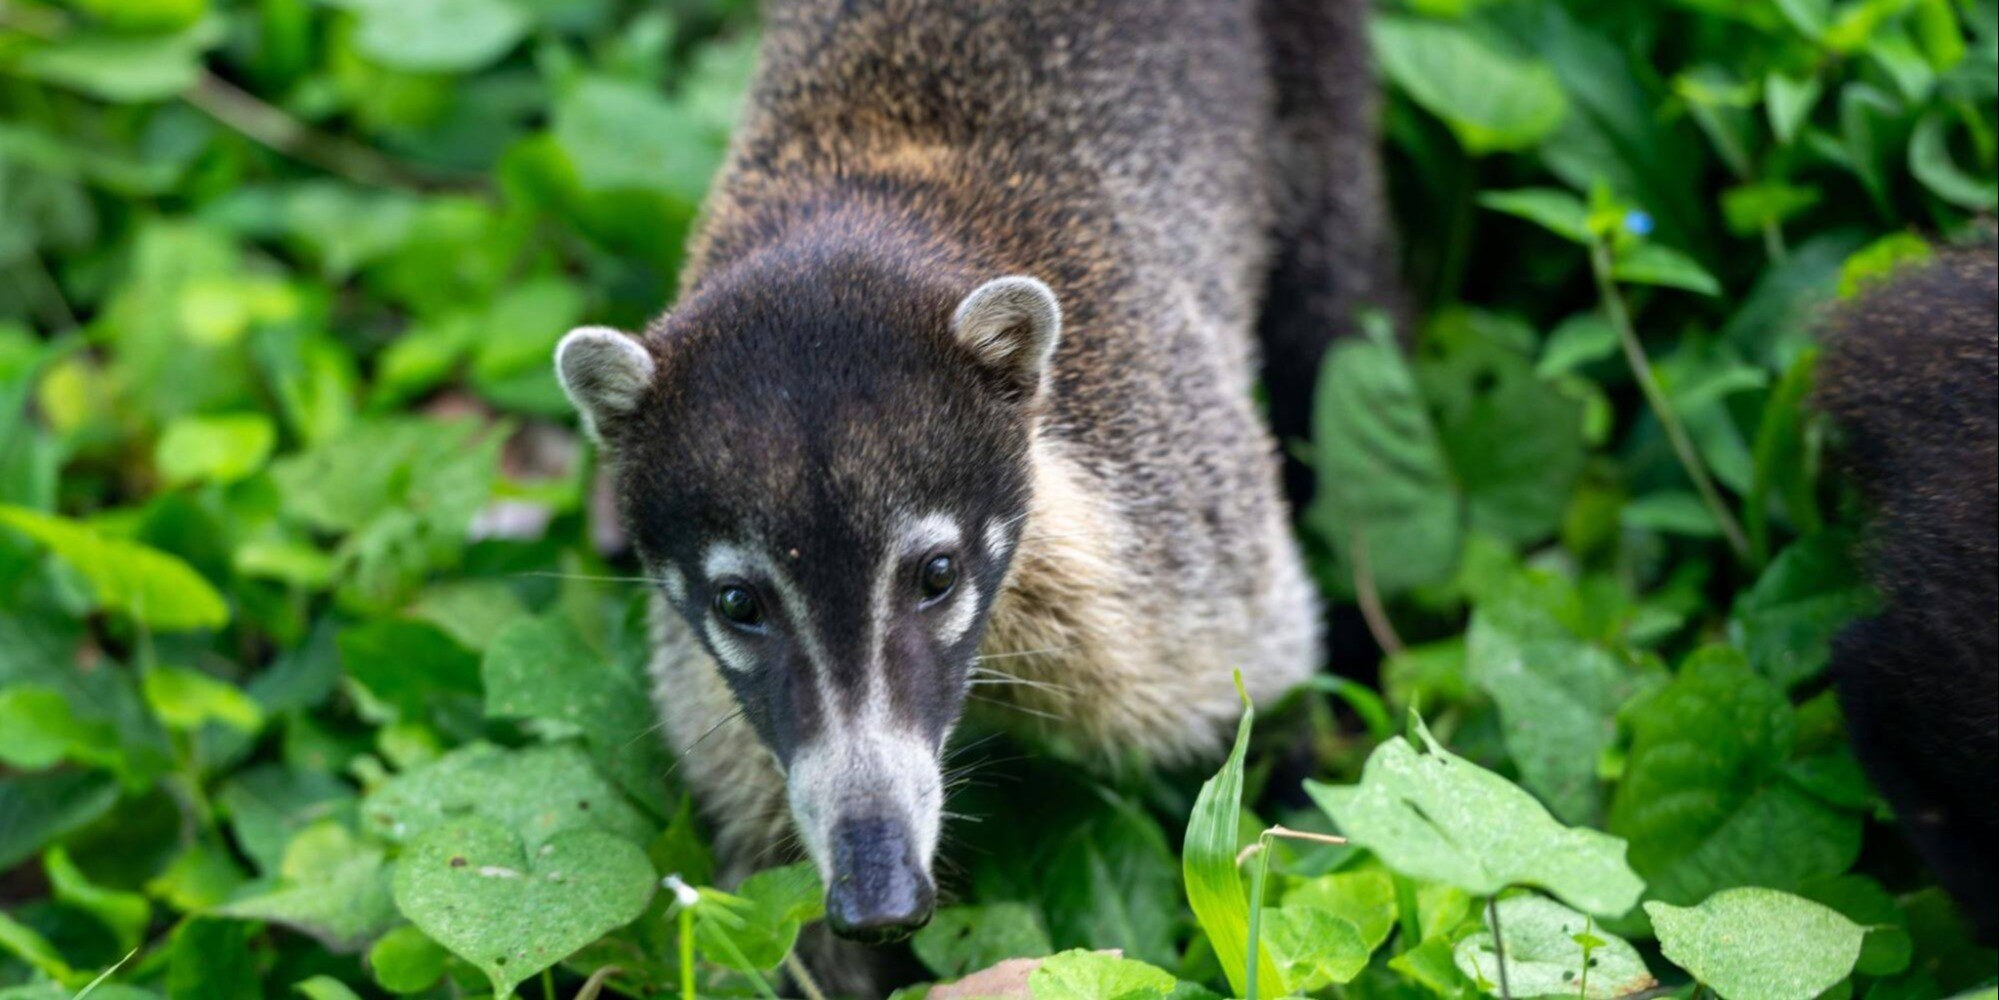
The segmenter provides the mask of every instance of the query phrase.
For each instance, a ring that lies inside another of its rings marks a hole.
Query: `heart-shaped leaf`
[[[1654,902],[1646,904],[1665,956],[1727,1000],[1810,1000],[1846,979],[1860,956],[1866,930],[1829,907],[1783,892],[1756,887],[1720,891],[1693,908]]]
[[[513,986],[642,914],[652,895],[656,876],[642,851],[628,841],[594,830],[572,830],[552,837],[528,856],[518,835],[492,821],[468,818],[433,828],[417,839],[399,862],[394,879],[395,904],[422,932],[485,972],[496,996],[506,997]]]
[[[1505,981],[1513,996],[1558,996],[1609,1000],[1651,988],[1656,982],[1638,952],[1626,941],[1590,923],[1585,916],[1543,896],[1515,896],[1497,903],[1504,955]],[[1486,985],[1500,982],[1500,963],[1493,933],[1489,930],[1466,938],[1455,947],[1454,959],[1461,972]]]

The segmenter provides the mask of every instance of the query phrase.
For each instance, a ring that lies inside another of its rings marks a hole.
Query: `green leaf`
[[[1584,915],[1544,897],[1523,895],[1501,899],[1497,905],[1504,955],[1505,981],[1514,997],[1578,997],[1590,1000],[1609,1000],[1649,989],[1657,983],[1638,952],[1627,942],[1592,924]],[[1501,964],[1490,925],[1486,931],[1461,939],[1454,951],[1455,964],[1467,976],[1483,984],[1499,984]],[[1587,956],[1580,939],[1592,940]]]
[[[656,725],[652,701],[641,682],[614,659],[591,649],[577,629],[564,618],[553,617],[515,621],[491,639],[481,666],[487,717],[535,720],[543,730],[554,735],[582,735],[599,766],[636,797],[658,794],[658,776],[672,767],[661,742],[653,735]]]
[[[1834,878],[1818,880],[1803,886],[1798,895],[1833,909],[1862,926],[1867,932],[1855,968],[1856,973],[1876,977],[1892,976],[1909,967],[1914,952],[1906,916],[1897,905],[1897,901],[1874,879],[1861,875],[1849,874]]]
[[[11,869],[22,860],[36,855],[50,844],[108,814],[119,798],[118,784],[110,777],[100,773],[75,771],[56,771],[44,774],[0,776],[0,870]]]
[[[349,987],[338,980],[326,975],[312,976],[293,985],[293,990],[310,1000],[360,1000],[359,996]]]
[[[1378,869],[1335,873],[1304,880],[1293,880],[1283,892],[1283,906],[1304,906],[1323,910],[1353,925],[1369,952],[1383,944],[1395,926],[1399,905],[1394,879],[1386,872]]]
[[[362,843],[342,825],[329,821],[306,828],[291,840],[284,854],[278,883],[268,890],[232,901],[215,911],[222,915],[280,923],[314,936],[336,951],[349,951],[380,934],[395,922],[396,911],[390,895],[389,872],[382,849]]]
[[[1753,236],[1769,228],[1779,226],[1818,204],[1821,199],[1820,190],[1814,187],[1801,187],[1778,181],[1765,181],[1733,187],[1722,195],[1723,214],[1730,231],[1740,236]]]
[[[523,39],[531,24],[521,5],[503,0],[427,0],[421,3],[399,3],[392,0],[341,0],[341,4],[362,17],[354,42],[362,53],[384,66],[414,72],[450,73],[477,70],[498,60]]]
[[[1138,961],[1102,953],[1078,949],[1062,952],[1043,961],[1029,976],[1029,986],[1033,1000],[1164,1000],[1177,985],[1173,974]]]
[[[1588,245],[1591,241],[1588,208],[1580,198],[1566,190],[1547,188],[1531,188],[1514,190],[1483,192],[1478,197],[1478,203],[1483,207],[1528,220],[1578,245]]]
[[[1389,79],[1419,105],[1442,119],[1472,155],[1526,149],[1556,130],[1568,112],[1568,103],[1553,71],[1545,62],[1504,52],[1463,24],[1385,15],[1373,20],[1372,33],[1376,54]]]
[[[1721,294],[1721,285],[1710,273],[1689,257],[1673,249],[1654,243],[1639,243],[1617,253],[1611,274],[1617,281],[1677,288],[1711,296]]]
[[[169,666],[157,666],[144,673],[141,686],[145,699],[161,722],[170,728],[184,731],[198,729],[211,721],[245,733],[253,733],[262,728],[264,717],[261,707],[240,688],[197,671]]]
[[[975,906],[944,907],[912,939],[912,948],[919,959],[938,979],[955,979],[1012,958],[1032,958],[1046,956],[1054,949],[1033,907],[1023,903],[1008,901]]]
[[[1601,809],[1596,762],[1616,741],[1615,711],[1638,689],[1642,676],[1602,647],[1583,641],[1563,622],[1562,607],[1577,602],[1561,581],[1524,575],[1476,607],[1467,634],[1467,676],[1498,704],[1509,755],[1520,770],[1523,784],[1538,794],[1556,816],[1569,823],[1594,824]]]
[[[199,573],[175,556],[131,541],[106,536],[84,524],[17,507],[0,505],[0,524],[39,542],[88,580],[99,604],[162,632],[218,628],[229,622],[229,606]]]
[[[404,718],[421,718],[440,696],[450,694],[475,695],[480,691],[479,660],[437,628],[426,623],[397,619],[379,619],[341,630],[336,639],[341,663],[347,675],[367,688],[369,692],[396,707]]]
[[[568,87],[554,106],[554,136],[575,166],[577,178],[585,190],[599,192],[636,190],[658,192],[689,206],[699,203],[721,162],[726,145],[726,134],[706,127],[694,110],[662,99],[654,89],[602,76],[585,76]]]
[[[45,684],[20,684],[0,689],[0,731],[8,735],[0,744],[0,763],[23,770],[44,770],[67,759],[108,766],[121,758],[114,731],[108,724],[77,719],[64,692]]]
[[[1076,819],[1043,868],[1037,887],[1053,945],[1118,950],[1131,957],[1157,963],[1170,963],[1178,956],[1182,859],[1176,857],[1157,821],[1143,809],[1107,793],[1087,803],[1093,810]]]
[[[202,54],[223,39],[224,26],[220,18],[208,18],[172,35],[137,36],[95,31],[72,34],[24,53],[18,65],[25,74],[108,101],[133,103],[166,100],[197,84],[202,71]]]
[[[1625,860],[1624,841],[1594,830],[1562,827],[1536,800],[1507,780],[1442,749],[1419,719],[1411,718],[1424,752],[1398,737],[1378,747],[1368,759],[1359,785],[1337,787],[1309,781],[1306,790],[1354,842],[1375,852],[1392,869],[1407,876],[1444,882],[1476,895],[1491,895],[1511,885],[1540,886],[1587,913],[1617,917],[1634,906],[1644,885]]]
[[[1773,71],[1765,80],[1765,97],[1770,125],[1780,144],[1787,146],[1794,142],[1809,119],[1812,110],[1822,92],[1823,86],[1817,75],[1795,77]]]
[[[1631,864],[1649,882],[1651,898],[1681,904],[1698,901],[1720,888],[1750,884],[1792,889],[1810,879],[1841,873],[1853,862],[1860,845],[1860,817],[1832,807],[1784,779],[1780,771],[1796,729],[1792,710],[1777,688],[1749,668],[1739,651],[1711,646],[1690,656],[1670,685],[1629,705],[1622,716],[1632,735],[1625,772],[1612,803],[1607,829],[1631,842]],[[1774,842],[1786,845],[1782,852],[1763,849]]]
[[[190,416],[177,418],[166,427],[155,449],[155,463],[169,484],[203,481],[225,484],[239,481],[261,468],[270,455],[275,442],[275,428],[270,418],[258,413],[241,413],[213,416]]]
[[[442,977],[450,957],[449,952],[412,925],[402,925],[382,935],[368,950],[368,965],[376,983],[384,989],[397,994],[418,993],[428,989]]]
[[[509,828],[482,818],[464,817],[430,829],[412,841],[394,873],[395,905],[428,936],[485,972],[497,997],[604,934],[638,918],[653,894],[655,876],[642,851],[628,841],[592,829],[561,832],[530,850]]]
[[[702,903],[696,911],[697,940],[710,959],[736,971],[753,973],[775,969],[793,948],[802,926],[824,916],[824,900],[821,879],[810,861],[760,871],[745,880],[734,895],[702,889]]]
[[[129,951],[138,947],[143,940],[152,915],[151,904],[140,894],[111,889],[95,884],[76,865],[66,850],[59,846],[50,848],[43,856],[44,869],[57,900],[89,913],[112,932],[120,948]]]
[[[1266,949],[1260,948],[1253,958],[1248,952],[1249,903],[1235,860],[1240,847],[1241,807],[1244,762],[1256,712],[1245,694],[1243,713],[1233,750],[1221,769],[1203,784],[1190,816],[1182,852],[1182,871],[1189,902],[1234,991],[1246,994],[1249,961],[1257,962],[1258,994],[1267,989],[1277,996],[1285,984]]]
[[[491,821],[519,836],[531,850],[566,830],[602,830],[639,845],[651,839],[651,826],[597,771],[580,749],[566,744],[509,750],[476,741],[385,783],[364,799],[361,812],[369,828],[395,842],[407,843],[453,818],[468,815]]]
[[[1284,975],[1289,994],[1313,993],[1329,985],[1350,983],[1366,968],[1373,949],[1354,923],[1328,909],[1310,905],[1288,903],[1281,907],[1265,907],[1262,913],[1260,941]]]
[[[1460,545],[1460,507],[1440,441],[1412,375],[1393,344],[1378,339],[1351,338],[1329,350],[1319,378],[1314,412],[1313,463],[1319,482],[1318,496],[1307,515],[1307,522],[1355,566],[1364,561],[1375,586],[1386,594],[1447,579],[1457,563]]]
[[[4,912],[0,912],[0,951],[11,954],[41,974],[57,979],[67,979],[73,976],[73,970],[45,937],[35,930],[15,920]]]
[[[1829,661],[1832,638],[1850,622],[1872,611],[1879,602],[1850,557],[1857,540],[1845,532],[1828,532],[1797,539],[1775,558],[1751,588],[1738,596],[1730,624],[1754,669],[1785,689],[1819,675]]]
[[[257,966],[257,953],[251,946],[251,937],[257,930],[253,925],[233,920],[195,918],[181,924],[170,938],[165,990],[170,1000],[204,1000],[208,998],[265,996]]]
[[[1599,312],[1579,313],[1565,320],[1550,333],[1536,368],[1536,374],[1546,380],[1575,371],[1584,365],[1614,357],[1620,348],[1615,329]]]
[[[1957,207],[1976,212],[1989,212],[1999,205],[1999,179],[1988,176],[1981,179],[1964,172],[1953,159],[1945,137],[1945,118],[1941,112],[1932,112],[1917,124],[1909,145],[1908,164],[1911,174],[1933,194]]]
[[[1762,888],[1739,888],[1720,891],[1695,907],[1687,908],[1656,902],[1645,904],[1665,956],[1726,1000],[1811,1000],[1847,978],[1860,955],[1865,930],[1834,910],[1787,893]]]

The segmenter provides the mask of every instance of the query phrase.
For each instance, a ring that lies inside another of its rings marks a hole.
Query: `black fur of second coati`
[[[1854,750],[1919,852],[1989,943],[1999,931],[1993,844],[1999,836],[1999,801],[1993,792],[1999,768],[1999,258],[1987,249],[1947,251],[1939,259],[1878,287],[1838,313],[1827,335],[1828,354],[1819,368],[1818,403],[1841,427],[1843,469],[1864,495],[1869,511],[1862,557],[1886,605],[1881,614],[1850,626],[1836,641],[1831,671],[1846,714]]]

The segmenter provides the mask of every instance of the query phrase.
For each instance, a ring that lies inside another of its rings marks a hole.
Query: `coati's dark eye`
[[[732,584],[723,586],[715,593],[714,606],[717,613],[730,622],[747,628],[762,625],[763,611],[754,592],[746,586]]]
[[[938,555],[927,561],[922,568],[919,581],[923,597],[926,601],[937,599],[949,592],[956,582],[958,571],[954,560],[948,555]]]

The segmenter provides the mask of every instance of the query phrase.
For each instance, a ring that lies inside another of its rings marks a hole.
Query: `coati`
[[[1953,251],[1866,294],[1831,321],[1816,400],[1843,431],[1842,462],[1871,509],[1862,555],[1886,607],[1878,616],[1849,626],[1835,641],[1831,673],[1846,715],[1854,750],[1920,854],[1989,944],[1999,932],[1993,845],[1999,836],[1999,806],[1994,797],[1995,761],[1999,761],[1999,258],[1990,249]]]
[[[1318,665],[1317,601],[1292,539],[1275,442],[1251,395],[1262,362],[1277,393],[1306,391],[1327,338],[1351,325],[1354,306],[1392,283],[1360,0],[799,0],[771,3],[747,108],[691,249],[677,306],[636,337],[600,327],[572,331],[556,350],[558,377],[610,458],[621,517],[656,589],[656,701],[681,767],[734,871],[776,859],[792,829],[828,884],[828,923],[850,939],[892,939],[929,918],[943,795],[940,757],[976,683],[1000,724],[1028,724],[1087,761],[1183,762],[1219,753],[1240,711],[1234,671],[1258,703],[1275,699]],[[1280,397],[1274,408],[1301,423],[1302,403]]]

